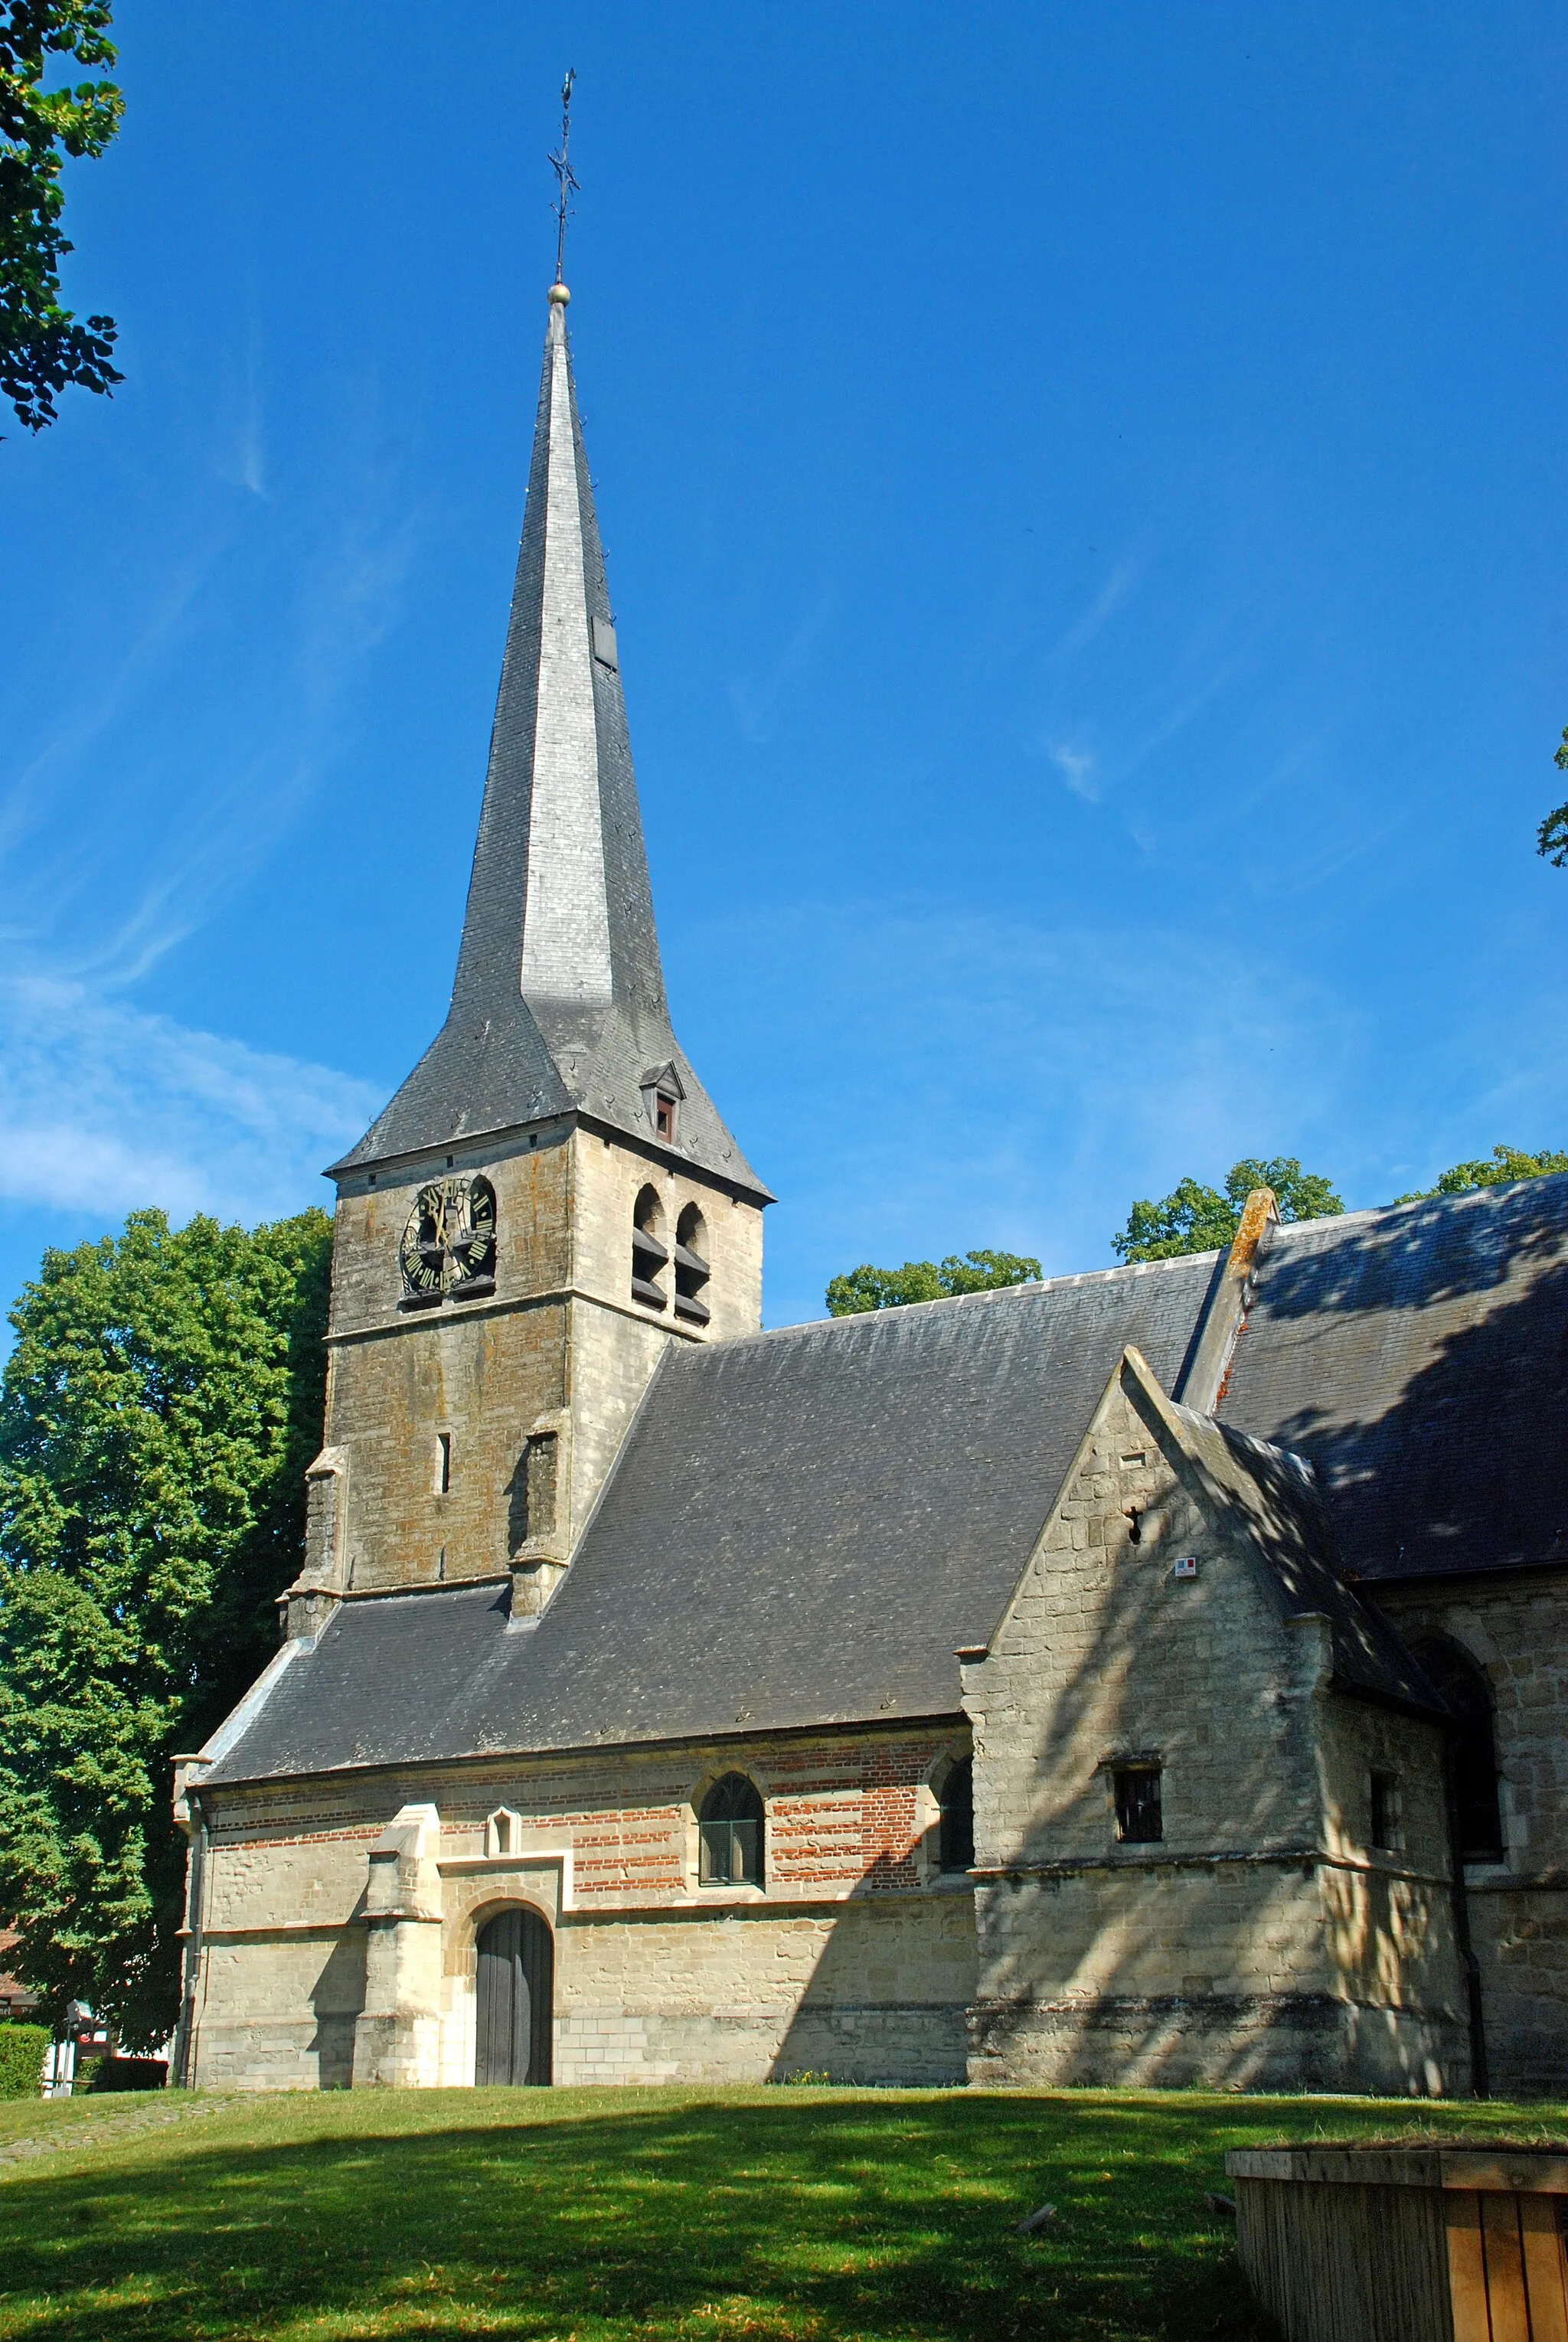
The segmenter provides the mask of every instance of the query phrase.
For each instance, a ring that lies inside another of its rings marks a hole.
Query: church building
[[[666,1006],[609,600],[558,283],[552,291],[525,513],[470,889],[446,1023],[374,1126],[338,1165],[325,1443],[308,1475],[306,1546],[271,1665],[175,1785],[190,1848],[179,2078],[248,2087],[760,2081],[805,2070],[866,2081],[1568,2093],[1568,1177],[1286,1226],[1260,1190],[1229,1250],[768,1332],[760,1330],[764,1186],[679,1047]]]

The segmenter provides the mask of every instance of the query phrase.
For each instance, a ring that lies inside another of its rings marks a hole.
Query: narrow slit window
[[[437,1435],[438,1454],[437,1460],[437,1492],[444,1495],[450,1491],[452,1479],[452,1435],[444,1431]]]
[[[674,1096],[661,1091],[655,1095],[655,1126],[657,1136],[667,1141],[673,1141],[675,1130],[676,1102]]]
[[[1371,1844],[1376,1850],[1398,1851],[1402,1844],[1399,1777],[1391,1772],[1375,1770],[1371,1774]]]
[[[969,1872],[974,1862],[973,1760],[967,1756],[952,1766],[940,1790],[940,1867],[944,1874]]]
[[[1154,1843],[1163,1840],[1162,1774],[1158,1766],[1149,1765],[1117,1768],[1113,1775],[1117,1838],[1125,1843]]]

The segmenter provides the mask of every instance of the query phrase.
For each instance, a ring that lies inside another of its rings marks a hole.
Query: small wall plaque
[[[1195,1556],[1176,1557],[1173,1565],[1173,1576],[1177,1579],[1194,1579],[1198,1574],[1198,1561]]]

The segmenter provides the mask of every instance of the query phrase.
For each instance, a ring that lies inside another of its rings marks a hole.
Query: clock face
[[[433,1181],[420,1190],[402,1240],[399,1256],[405,1290],[412,1296],[429,1296],[457,1289],[494,1273],[496,1216],[494,1192],[484,1178],[463,1176]]]

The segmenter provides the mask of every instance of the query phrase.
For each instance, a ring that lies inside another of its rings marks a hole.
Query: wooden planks
[[[1531,2327],[1531,2342],[1568,2342],[1568,2268],[1565,2265],[1562,2224],[1563,2198],[1530,2193],[1517,2197]]]
[[[1470,2192],[1448,2192],[1444,2197],[1452,2342],[1491,2342],[1480,2196]]]
[[[1568,2178],[1568,2158],[1509,2152],[1435,2157],[1421,2153],[1312,2149],[1238,2152],[1226,2162],[1236,2189],[1239,2257],[1254,2293],[1290,2342],[1568,2342],[1568,2189],[1549,2191],[1543,2182]]]
[[[1491,2322],[1491,2342],[1531,2342],[1529,2314],[1526,2300],[1517,2197],[1488,2193],[1479,2197],[1485,2263],[1486,2302]]]

